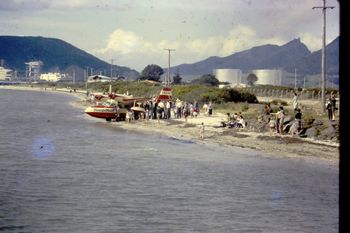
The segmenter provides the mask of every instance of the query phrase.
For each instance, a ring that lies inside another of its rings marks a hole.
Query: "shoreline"
[[[225,118],[225,114],[215,113],[210,117],[201,115],[193,118],[188,118],[187,122],[183,119],[179,119],[159,120],[137,120],[130,123],[126,122],[111,122],[111,127],[114,127],[135,132],[149,134],[157,133],[164,136],[181,140],[192,141],[199,144],[211,144],[231,148],[238,147],[251,149],[272,157],[282,158],[305,159],[311,159],[324,160],[336,164],[339,162],[339,143],[316,140],[308,138],[293,137],[288,135],[276,135],[270,136],[268,132],[255,132],[248,129],[224,128],[219,126],[221,121]],[[0,90],[4,89],[34,91],[53,92],[65,93],[78,98],[68,103],[73,107],[84,110],[89,105],[86,101],[86,95],[82,92],[72,92],[71,94],[69,89],[46,89],[31,87],[7,86],[0,86]],[[199,126],[203,122],[205,126],[204,139],[200,139]],[[103,121],[101,118],[99,121]]]

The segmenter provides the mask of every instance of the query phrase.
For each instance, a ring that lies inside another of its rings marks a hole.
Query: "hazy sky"
[[[50,37],[62,39],[108,62],[113,59],[115,64],[129,67],[141,71],[147,64],[157,64],[163,67],[167,67],[168,61],[168,53],[165,48],[175,49],[171,56],[171,65],[196,62],[211,56],[226,56],[239,51],[267,43],[281,45],[298,37],[312,52],[321,48],[322,28],[322,11],[318,9],[313,10],[312,6],[322,6],[322,0],[0,0],[0,35],[14,35]],[[327,10],[327,43],[335,39],[339,34],[339,5],[337,0],[327,0],[327,5],[337,7],[331,10]]]

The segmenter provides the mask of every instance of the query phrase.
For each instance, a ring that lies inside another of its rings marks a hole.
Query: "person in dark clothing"
[[[152,114],[153,112],[152,116],[153,114],[153,119],[157,119],[157,113],[158,103],[156,100],[153,105]]]
[[[332,114],[332,120],[335,120],[335,113],[337,109],[336,106],[336,98],[334,93],[332,91],[330,99],[331,100]]]
[[[333,108],[331,98],[330,98],[327,100],[326,107],[328,115],[328,119],[331,120],[333,119]]]

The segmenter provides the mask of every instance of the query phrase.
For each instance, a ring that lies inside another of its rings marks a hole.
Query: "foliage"
[[[180,84],[182,81],[182,77],[178,74],[180,73],[176,73],[173,77],[173,84]]]
[[[253,86],[254,84],[258,79],[256,75],[252,73],[250,73],[247,77],[247,81],[248,85]]]
[[[241,107],[241,111],[243,112],[248,111],[249,107],[249,104],[246,102],[242,104]]]
[[[278,99],[275,99],[271,101],[272,104],[277,105],[287,106],[288,104],[286,101]]]
[[[202,75],[200,78],[192,80],[191,84],[198,84],[205,85],[218,86],[220,82],[219,81],[214,75],[210,74],[205,74],[207,75]]]
[[[153,64],[149,65],[147,65],[141,73],[140,80],[150,80],[157,81],[157,83],[160,79],[160,77],[163,73],[164,75],[164,71],[160,66]]]
[[[179,98],[186,101],[191,101],[195,99],[201,102],[207,102],[212,101],[216,103],[233,102],[241,102],[256,103],[258,102],[256,96],[247,92],[241,91],[236,90],[231,88],[223,89],[202,85],[178,85],[173,88],[173,98]]]

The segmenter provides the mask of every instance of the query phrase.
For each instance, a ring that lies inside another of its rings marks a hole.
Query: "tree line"
[[[146,66],[141,73],[139,80],[149,80],[159,82],[161,77],[164,73],[164,71],[160,66],[153,64]],[[198,78],[191,81],[191,84],[207,85],[212,86],[217,86],[221,83],[220,82],[214,75],[210,74],[204,74]],[[172,78],[172,84],[181,84],[182,82],[182,78],[177,70]],[[253,86],[254,84],[258,79],[255,74],[249,74],[247,78],[248,85]]]

